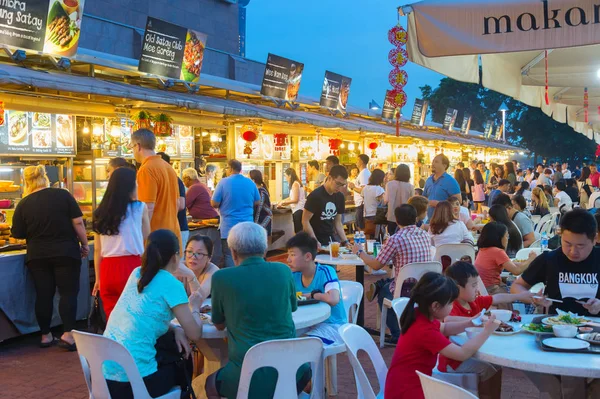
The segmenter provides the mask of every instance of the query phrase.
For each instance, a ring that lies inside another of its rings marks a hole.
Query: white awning
[[[408,53],[411,61],[457,80],[474,83],[480,83],[479,68],[482,70],[481,83],[485,87],[512,97],[528,105],[540,108],[548,115],[560,122],[569,124],[575,130],[600,144],[600,77],[598,73],[600,66],[600,4],[591,0],[426,0],[402,8],[408,15]],[[545,50],[549,50],[548,63],[549,105],[545,100]],[[588,123],[585,122],[584,90],[587,86],[589,99]]]

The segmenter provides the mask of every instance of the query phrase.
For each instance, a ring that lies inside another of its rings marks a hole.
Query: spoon
[[[483,323],[482,318],[487,310],[488,309],[483,309],[480,314],[478,318],[472,320],[472,324],[476,326],[481,326]]]

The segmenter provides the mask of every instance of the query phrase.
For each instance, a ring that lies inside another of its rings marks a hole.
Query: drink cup
[[[339,255],[340,243],[336,242],[332,242],[331,244],[330,242],[330,254],[331,258],[335,258],[339,257]]]

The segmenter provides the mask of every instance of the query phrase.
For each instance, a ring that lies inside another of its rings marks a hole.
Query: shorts
[[[344,343],[339,333],[338,328],[343,324],[338,324],[320,323],[311,328],[310,330],[305,333],[306,336],[315,337],[321,339],[325,345],[344,344]]]
[[[486,381],[493,377],[500,369],[489,363],[480,361],[474,358],[470,358],[464,362],[454,371],[451,366],[447,366],[447,373],[469,373],[478,374],[480,381]]]

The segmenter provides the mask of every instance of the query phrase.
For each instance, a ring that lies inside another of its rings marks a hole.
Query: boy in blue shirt
[[[345,312],[340,284],[336,272],[332,267],[315,263],[317,252],[317,240],[304,232],[300,232],[287,242],[288,262],[291,268],[297,292],[307,299],[315,299],[331,306],[331,316],[323,322],[311,328],[305,335],[319,338],[327,345],[343,343],[337,329],[347,322],[347,316]]]

